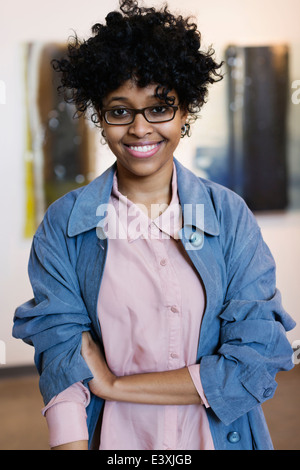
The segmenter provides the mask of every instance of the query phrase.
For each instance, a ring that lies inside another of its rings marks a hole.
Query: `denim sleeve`
[[[227,281],[228,287],[223,307],[220,316],[221,322],[219,346],[215,354],[202,357],[200,371],[202,384],[209,404],[218,417],[226,426],[259,404],[273,396],[277,385],[274,377],[278,371],[287,370],[293,368],[292,357],[292,349],[286,337],[286,332],[294,327],[295,323],[282,307],[280,292],[275,287],[275,265],[272,255],[263,240],[259,229],[255,228],[250,235],[246,237],[241,249],[232,250],[233,256],[228,264]]]
[[[49,402],[51,398],[67,388],[74,383],[81,381],[87,381],[92,378],[92,374],[81,355],[81,340],[82,332],[90,329],[91,322],[82,299],[74,267],[71,261],[71,253],[68,249],[64,234],[54,230],[44,222],[33,241],[29,263],[29,275],[34,294],[34,298],[20,306],[16,310],[14,318],[13,336],[35,347],[35,361],[40,377],[40,388],[45,404]]]

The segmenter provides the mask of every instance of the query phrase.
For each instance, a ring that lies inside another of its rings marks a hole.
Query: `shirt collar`
[[[210,192],[210,185],[205,183],[193,173],[187,169],[174,158],[177,176],[177,186],[179,199],[183,212],[183,216],[185,224],[192,225],[199,228],[210,235],[219,235],[219,226]],[[85,187],[76,191],[76,199],[69,218],[68,227],[68,236],[75,236],[97,227],[101,219],[105,216],[103,208],[109,201],[112,189],[114,174],[116,170],[116,162],[111,167]],[[203,204],[205,221],[200,221],[196,214],[192,211],[191,206],[197,203]]]

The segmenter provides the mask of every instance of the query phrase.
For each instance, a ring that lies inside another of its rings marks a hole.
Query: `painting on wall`
[[[42,219],[48,206],[57,199],[69,191],[88,183],[94,178],[95,156],[95,150],[94,127],[88,119],[76,118],[74,105],[67,103],[57,90],[59,83],[59,76],[53,69],[51,63],[52,59],[61,58],[66,52],[66,46],[53,43],[31,43],[24,45],[26,120],[25,179],[26,199],[25,236],[31,237]]]
[[[226,186],[233,190],[243,197],[252,211],[268,211],[285,210],[291,207],[300,207],[300,186],[299,131],[296,136],[291,129],[291,113],[296,111],[291,103],[290,51],[287,45],[253,47],[229,46],[225,52],[226,72],[225,76],[226,86],[227,117],[226,115],[228,141],[225,147],[198,147],[195,156],[195,167],[205,172],[207,178]],[[295,141],[298,141],[298,152],[295,153]]]

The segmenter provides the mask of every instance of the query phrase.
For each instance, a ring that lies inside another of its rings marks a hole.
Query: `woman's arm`
[[[103,355],[100,349],[92,339],[89,333],[84,332],[82,336],[82,354],[94,376],[94,377],[89,383],[90,389],[94,394],[107,400],[139,403],[148,404],[173,405],[202,404],[202,401],[194,384],[187,367],[175,370],[160,372],[146,373],[117,377],[109,370]]]
[[[82,441],[77,441],[57,446],[51,448],[51,450],[88,450],[88,441],[86,440],[80,440]]]

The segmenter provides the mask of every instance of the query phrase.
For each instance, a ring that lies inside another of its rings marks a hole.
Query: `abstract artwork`
[[[288,207],[289,201],[288,149],[289,71],[289,48],[285,45],[274,45],[257,47],[231,46],[226,49],[225,54],[226,62],[227,112],[226,121],[228,125],[228,144],[226,148],[198,148],[195,157],[196,167],[205,171],[207,178],[211,179],[232,189],[244,198],[251,210],[256,211],[283,210]]]
[[[92,125],[88,119],[78,119],[75,115],[75,107],[65,101],[63,96],[58,93],[59,77],[51,65],[52,59],[61,58],[66,52],[66,46],[58,44],[32,43],[24,45],[26,132],[25,169],[26,208],[25,227],[25,237],[31,237],[42,219],[47,207],[54,201],[69,191],[86,184],[94,178],[95,150],[95,142]]]

